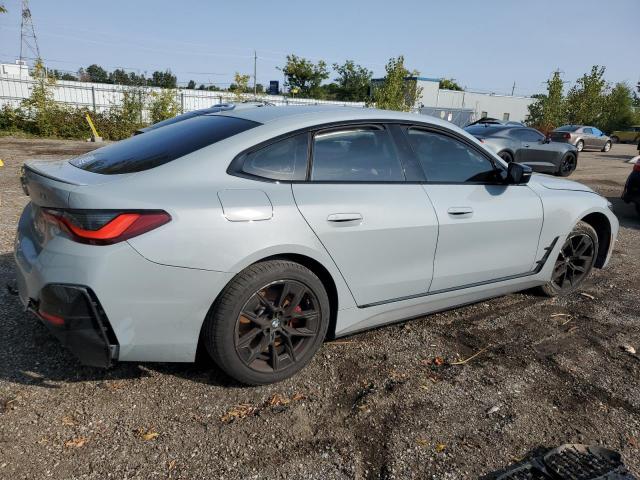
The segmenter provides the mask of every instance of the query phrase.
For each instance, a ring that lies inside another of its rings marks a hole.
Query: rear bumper
[[[85,363],[103,366],[114,361],[150,361],[189,362],[194,360],[202,324],[217,295],[234,275],[230,273],[166,266],[149,261],[126,242],[108,246],[97,246],[80,244],[61,236],[52,238],[40,248],[29,227],[29,218],[23,214],[19,226],[15,247],[16,279],[18,293],[25,309],[40,311],[51,287],[63,285],[73,289],[97,311],[78,328],[63,330],[54,325],[46,325]]]
[[[40,301],[30,301],[26,308],[36,315],[57,339],[77,357],[82,364],[89,366],[106,368],[110,366],[117,360],[119,348],[117,339],[95,295],[86,287],[71,285],[53,285],[49,284],[42,289]]]

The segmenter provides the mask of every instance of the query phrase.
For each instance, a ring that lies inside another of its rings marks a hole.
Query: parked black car
[[[634,203],[637,212],[640,216],[640,159],[639,162],[635,164],[632,171],[627,179],[623,193],[622,198],[626,203]]]
[[[523,163],[531,167],[534,171],[564,176],[570,175],[577,167],[578,152],[575,146],[567,143],[552,142],[536,129],[515,125],[485,124],[477,124],[466,127],[466,131],[477,138],[489,149],[496,153],[507,162]]]

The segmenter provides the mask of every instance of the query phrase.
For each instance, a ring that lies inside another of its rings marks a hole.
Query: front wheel
[[[237,275],[223,291],[206,319],[203,331],[203,339],[208,352],[218,366],[231,377],[245,384],[256,385],[278,382],[291,376],[306,366],[323,342],[327,332],[330,316],[330,306],[328,296],[322,283],[314,273],[298,263],[282,260],[273,260],[252,265]]]
[[[571,153],[567,153],[563,158],[557,172],[557,175],[565,177],[569,176],[577,167],[577,159],[575,155]]]
[[[507,151],[503,151],[499,153],[498,152],[498,156],[503,159],[506,163],[511,163],[513,160],[513,156]]]
[[[610,151],[612,145],[610,141],[607,141],[603,147],[601,151],[604,152],[606,152]]]
[[[579,287],[590,272],[596,260],[599,246],[597,233],[591,225],[580,221],[566,239],[556,260],[553,271],[551,281],[541,287],[542,292],[549,297],[571,293]]]
[[[578,152],[580,152],[584,150],[584,142],[581,140],[579,140],[576,145],[576,148]]]

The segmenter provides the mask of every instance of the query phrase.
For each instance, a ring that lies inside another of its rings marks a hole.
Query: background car
[[[544,175],[532,176],[530,167],[513,162],[508,165],[469,134],[446,121],[407,113],[340,107],[302,106],[235,110],[193,117],[101,148],[70,160],[26,162],[23,183],[31,199],[20,217],[15,245],[16,281],[20,300],[85,364],[105,367],[116,361],[192,362],[200,344],[225,373],[246,384],[265,384],[285,379],[308,365],[323,340],[537,286],[550,297],[575,291],[593,268],[603,268],[608,263],[619,225],[605,198],[582,184]]]
[[[550,135],[550,139],[555,142],[560,142],[569,143],[575,146],[579,152],[585,149],[597,149],[606,152],[610,150],[612,143],[610,138],[601,131],[595,127],[578,125],[565,125],[552,131]]]
[[[479,139],[485,146],[509,163],[513,161],[528,165],[535,171],[543,173],[550,173],[563,176],[568,176],[574,171],[577,165],[578,152],[575,146],[567,143],[550,142],[548,138],[535,129],[521,126],[511,126],[496,124],[477,124],[464,128],[467,132]]]
[[[640,216],[640,155],[637,161],[634,166],[626,182],[622,197],[623,200],[627,203],[634,203],[637,212]]]
[[[640,125],[634,125],[629,128],[613,131],[610,136],[612,143],[638,143],[640,140]]]

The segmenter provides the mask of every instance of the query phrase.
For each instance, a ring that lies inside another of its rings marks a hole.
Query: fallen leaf
[[[440,443],[435,446],[435,451],[439,453],[445,450],[447,445]]]
[[[433,364],[437,366],[440,366],[444,364],[444,360],[443,358],[438,356],[439,357],[435,357],[433,361]]]
[[[79,437],[72,439],[64,443],[65,447],[70,448],[80,448],[84,446],[87,442],[89,440],[85,437]]]
[[[288,405],[291,401],[289,398],[279,394],[274,394],[267,403],[271,406],[283,406]]]
[[[297,392],[299,393],[295,393],[291,398],[292,401],[300,401],[308,399],[308,398],[305,394],[301,393]]]
[[[169,471],[173,470],[175,467],[177,462],[175,459],[168,462],[167,467]]]
[[[226,413],[219,418],[225,423],[229,423],[237,419],[241,419],[255,414],[259,410],[255,406],[248,404],[242,404],[235,406]]]
[[[142,428],[137,428],[136,433],[142,440],[147,441],[153,440],[159,436],[160,435],[159,433],[149,429],[149,430]]]
[[[636,353],[636,349],[632,346],[628,344],[625,344],[620,347],[624,350],[624,351],[633,355],[637,354]]]
[[[61,421],[63,425],[68,426],[76,426],[78,423],[73,416],[67,415],[68,416],[63,416]]]
[[[423,390],[428,390],[431,388],[427,385],[420,385],[419,388]]]
[[[629,436],[627,440],[628,444],[633,447],[637,447],[638,445],[638,440],[633,436]]]
[[[580,292],[580,295],[590,299],[593,300],[596,298],[592,295],[585,292]]]
[[[429,445],[429,441],[425,439],[419,438],[417,440],[416,438],[416,443],[421,446],[425,446]]]

